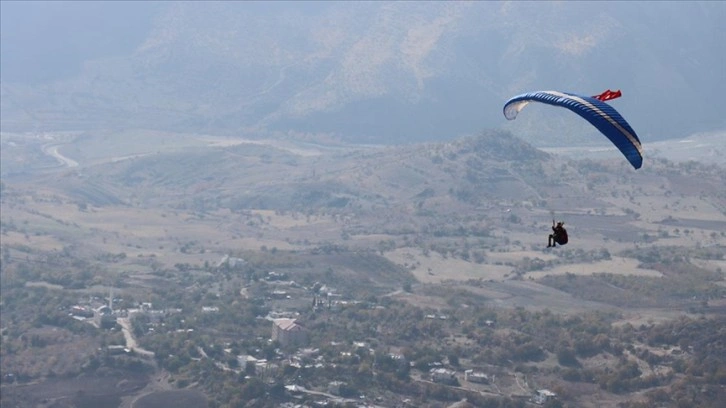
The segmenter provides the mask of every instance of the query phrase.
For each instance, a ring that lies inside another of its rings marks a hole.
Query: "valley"
[[[713,406],[723,393],[722,372],[697,365],[718,346],[687,336],[674,339],[660,333],[670,326],[689,327],[693,336],[718,336],[725,313],[726,197],[723,163],[677,161],[665,143],[658,146],[660,154],[637,172],[618,160],[536,149],[507,132],[492,131],[447,142],[396,146],[354,145],[220,138],[202,135],[126,131],[122,133],[38,135],[2,134],[2,272],[3,400],[21,406],[96,406],[103,400],[114,406],[143,407],[141,388],[160,392],[146,401],[182,398],[168,390],[196,393],[189,400],[212,406],[253,406],[326,400],[342,406],[363,395],[370,406],[444,407],[464,398],[478,406],[523,406],[540,388],[554,390],[561,406],[636,407],[699,384],[711,391],[700,396],[703,406]],[[116,355],[112,346],[132,347],[120,327],[97,328],[92,319],[71,318],[73,307],[98,307],[110,301],[113,296],[113,313],[135,336],[140,352]],[[309,349],[271,343],[272,318],[294,317],[307,331]],[[572,241],[565,247],[545,248],[552,218],[565,220]],[[450,387],[431,378],[436,367],[454,371],[458,386]],[[464,379],[465,369],[487,372],[491,383],[482,387]],[[53,359],[73,337],[88,345]],[[79,380],[90,376],[109,380],[96,388]],[[293,384],[318,393],[300,395],[284,390]],[[330,383],[341,378],[347,386],[330,393]],[[400,354],[409,363],[404,370],[391,359]],[[170,385],[149,388],[162,375]],[[29,393],[37,393],[39,400],[23,405]]]

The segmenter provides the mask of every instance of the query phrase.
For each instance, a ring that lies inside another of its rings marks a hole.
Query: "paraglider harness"
[[[566,230],[563,226],[564,222],[558,222],[555,226],[555,221],[553,218],[553,227],[552,225],[553,234],[550,234],[548,238],[548,247],[556,247],[556,244],[564,245],[568,243],[568,235]]]

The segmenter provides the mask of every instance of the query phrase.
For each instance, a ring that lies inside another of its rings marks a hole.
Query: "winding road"
[[[62,166],[71,168],[80,166],[78,162],[62,155],[59,151],[59,149],[63,144],[48,144],[42,146],[42,151],[46,154],[56,159]]]

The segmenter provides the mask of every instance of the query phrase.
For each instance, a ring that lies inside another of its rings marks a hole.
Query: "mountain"
[[[135,2],[91,9],[76,4],[66,7],[53,6],[49,18],[41,19],[43,8],[3,3],[2,47],[2,131],[129,129],[133,128],[250,137],[331,137],[355,143],[394,143],[447,140],[486,129],[504,127],[539,145],[600,141],[600,136],[571,113],[548,107],[532,107],[515,122],[507,123],[500,112],[504,101],[515,94],[536,89],[555,89],[594,94],[609,88],[622,88],[624,97],[612,102],[646,141],[663,140],[726,127],[718,97],[726,91],[726,30],[721,22],[726,18],[725,2],[272,2],[161,3],[151,6]],[[31,32],[22,18],[49,29]],[[81,35],[86,21],[95,21],[94,31]],[[56,36],[54,52],[42,52]]]
[[[445,142],[408,144],[392,146],[326,145],[269,139],[258,140],[178,134],[134,133],[67,135],[64,141],[11,135],[2,146],[3,182],[3,223],[14,228],[22,224],[12,211],[26,211],[38,220],[29,223],[57,229],[55,219],[67,226],[72,218],[52,215],[71,213],[92,219],[82,236],[95,243],[96,226],[106,225],[108,235],[148,228],[160,233],[188,231],[189,239],[214,242],[213,235],[250,239],[245,245],[261,246],[261,236],[271,246],[321,246],[342,244],[367,251],[391,238],[431,249],[432,245],[459,253],[469,246],[460,240],[478,241],[478,245],[511,244],[524,247],[543,245],[551,218],[565,219],[579,248],[599,248],[610,239],[620,250],[661,239],[665,245],[723,245],[726,206],[724,165],[653,158],[637,172],[621,156],[614,160],[572,159],[545,152],[506,131],[490,131]],[[204,238],[190,223],[204,223],[215,233]],[[681,230],[688,234],[698,229],[687,243],[670,235]],[[36,215],[25,202],[31,198],[43,208]],[[32,160],[40,150],[49,160]],[[144,245],[159,246],[153,239]],[[113,148],[124,143],[127,150]],[[153,217],[161,224],[147,223]]]

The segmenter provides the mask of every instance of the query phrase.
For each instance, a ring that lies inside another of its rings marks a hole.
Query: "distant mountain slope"
[[[380,143],[443,140],[493,127],[508,127],[534,143],[590,140],[597,134],[571,114],[550,108],[532,108],[514,123],[506,123],[500,112],[503,102],[513,94],[533,89],[559,89],[593,94],[608,88],[622,88],[625,96],[613,103],[647,141],[682,136],[698,131],[726,127],[726,120],[718,101],[726,90],[725,4],[721,2],[684,3],[498,2],[329,2],[318,3],[182,2],[159,7],[151,30],[133,51],[85,61],[81,73],[50,82],[30,83],[2,80],[2,130],[135,128],[250,136],[297,133],[329,134],[347,141]]]
[[[89,156],[76,167],[10,178],[7,186],[38,184],[38,190],[53,189],[82,208],[132,208],[186,213],[201,217],[229,214],[242,215],[257,211],[331,217],[341,224],[347,234],[406,233],[437,233],[455,237],[464,234],[462,227],[475,236],[486,237],[489,228],[502,228],[514,235],[542,230],[535,224],[549,221],[552,210],[578,227],[582,238],[594,232],[620,241],[640,232],[638,220],[641,216],[659,224],[675,211],[689,214],[678,219],[680,229],[701,222],[693,203],[698,202],[708,206],[708,213],[726,215],[726,197],[721,188],[726,182],[723,166],[691,162],[675,163],[655,158],[643,169],[636,171],[624,160],[571,160],[543,152],[507,132],[492,131],[443,143],[426,143],[395,146],[349,146],[336,149],[320,149],[318,154],[281,147],[272,141],[267,142],[196,146],[182,149],[158,143],[158,154],[134,155],[128,159],[99,161]],[[71,154],[84,139],[80,138],[65,147],[63,154]],[[627,233],[611,224],[634,223]],[[324,229],[315,231],[327,236],[337,233]],[[708,228],[720,230],[721,224],[711,223]]]
[[[357,209],[365,213],[374,213],[381,208],[403,210],[413,203],[445,213],[455,212],[458,207],[485,206],[497,201],[536,199],[548,182],[546,168],[555,168],[556,159],[506,132],[492,131],[473,137],[460,138],[448,143],[430,143],[389,147],[350,147],[314,155],[299,154],[293,149],[284,149],[267,143],[209,146],[180,149],[159,143],[159,153],[134,155],[124,160],[96,160],[77,147],[85,143],[83,137],[66,146],[64,152],[75,157],[86,157],[76,169],[57,171],[58,177],[49,174],[42,179],[84,202],[99,206],[122,203],[133,205],[208,209],[228,208],[234,211],[251,208],[281,210]],[[117,143],[112,139],[125,136],[120,134],[107,139],[109,143]],[[150,143],[144,150],[154,149]]]

